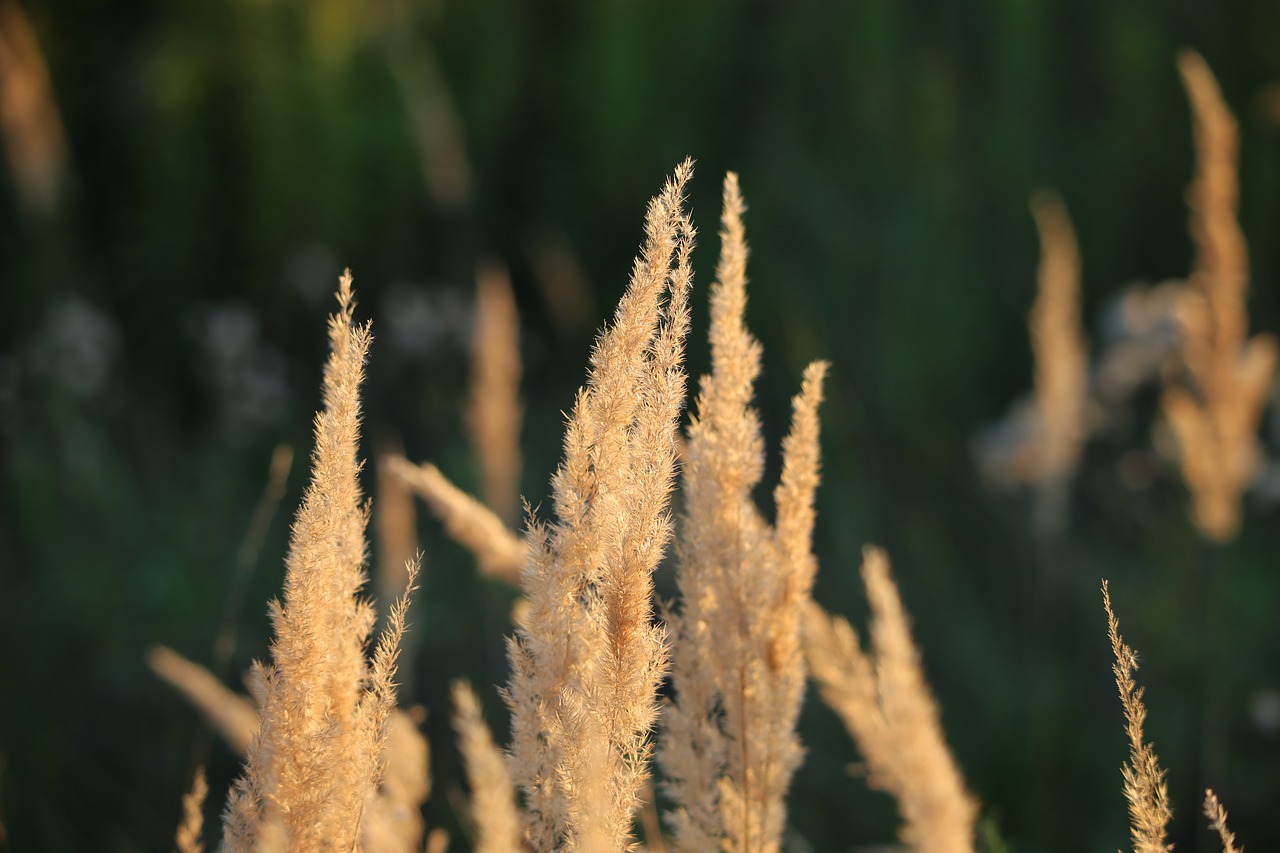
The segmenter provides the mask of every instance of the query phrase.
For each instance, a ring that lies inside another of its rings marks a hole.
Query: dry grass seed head
[[[673,673],[676,697],[667,707],[660,758],[667,773],[667,788],[675,807],[669,815],[676,850],[772,851],[778,849],[785,820],[785,793],[802,753],[794,728],[803,694],[805,670],[800,648],[801,605],[808,596],[816,566],[811,551],[814,494],[818,479],[818,407],[825,364],[811,365],[795,402],[792,429],[783,446],[783,473],[775,493],[777,523],[769,526],[751,498],[765,464],[759,417],[751,406],[762,350],[745,325],[747,248],[742,216],[745,209],[736,175],[729,173],[724,181],[720,260],[711,292],[711,372],[703,378],[684,456],[686,508],[679,553],[680,612],[668,618],[677,634]]]
[[[830,617],[815,604],[809,604],[806,619],[806,653],[823,698],[842,719],[866,761],[871,784],[894,795],[905,821],[901,838],[912,850],[969,853],[974,849],[974,828],[978,809],[945,742],[936,704],[930,693],[885,553],[870,547],[864,551],[863,578],[871,608],[870,652],[864,652],[852,627],[843,619]]]
[[[1188,191],[1192,235],[1197,251],[1195,266],[1178,307],[1188,387],[1172,387],[1167,391],[1162,405],[1180,448],[1183,475],[1193,498],[1193,519],[1204,536],[1217,543],[1232,539],[1239,530],[1241,495],[1256,472],[1259,460],[1256,433],[1275,370],[1278,349],[1272,335],[1260,335],[1247,340],[1248,318],[1245,302],[1248,276],[1247,248],[1237,218],[1239,188],[1237,176],[1238,128],[1207,63],[1193,50],[1179,54],[1179,66],[1193,111],[1197,172]]]
[[[1126,732],[1130,745],[1130,758],[1122,769],[1125,796],[1128,801],[1134,853],[1163,853],[1173,848],[1166,842],[1167,826],[1172,815],[1164,772],[1160,766],[1153,745],[1144,741],[1143,729],[1147,711],[1142,701],[1143,690],[1136,685],[1133,677],[1138,665],[1136,652],[1124,643],[1112,608],[1108,583],[1104,580],[1102,586],[1103,599],[1108,621],[1108,633],[1114,656],[1113,671],[1126,719]]]
[[[1203,811],[1211,826],[1218,835],[1224,853],[1242,853],[1242,849],[1235,846],[1235,836],[1227,827],[1227,813],[1217,796],[1211,789],[1206,789]]]
[[[1062,199],[1054,193],[1042,192],[1033,197],[1031,209],[1040,235],[1041,249],[1037,295],[1029,320],[1035,364],[1035,396],[1036,426],[1034,471],[1037,484],[1037,527],[1053,534],[1065,525],[1067,485],[1074,473],[1086,435],[1085,410],[1088,393],[1088,351],[1081,324],[1080,257],[1074,230]]]
[[[460,682],[454,684],[455,724],[471,790],[471,816],[476,828],[475,853],[518,853],[521,849],[522,824],[515,802],[514,789],[504,757],[493,741],[492,736],[483,718],[479,702],[468,685]]]
[[[394,670],[409,592],[395,607],[369,667],[364,650],[375,620],[373,607],[359,595],[365,581],[367,505],[359,486],[360,387],[371,337],[368,325],[355,326],[352,281],[349,271],[340,280],[337,311],[329,321],[330,356],[325,367],[322,409],[316,418],[311,481],[293,526],[282,600],[270,606],[274,635],[271,664],[259,667],[260,725],[248,753],[246,770],[231,799],[224,821],[224,847],[232,852],[282,844],[291,850],[355,849],[359,844],[366,808],[375,797],[381,774],[386,727],[395,703]]]
[[[526,839],[536,852],[604,837],[612,850],[629,846],[637,793],[647,774],[649,734],[656,712],[656,690],[666,668],[666,636],[652,618],[652,574],[671,534],[668,504],[675,461],[675,430],[684,395],[683,342],[688,323],[689,258],[695,233],[684,211],[684,188],[693,168],[687,160],[649,206],[645,242],[611,324],[600,336],[592,352],[586,385],[579,391],[565,432],[564,459],[551,481],[557,520],[548,527],[531,520],[528,537],[530,555],[522,579],[529,606],[509,647],[512,673],[506,696],[513,718],[512,773],[525,793],[529,816]],[[603,767],[604,789],[591,776]]]
[[[420,496],[442,522],[451,537],[469,549],[475,555],[482,574],[512,584],[518,583],[528,556],[526,544],[508,528],[496,513],[457,487],[433,464],[415,465],[402,457],[397,456],[386,460],[386,469]]]
[[[175,845],[178,853],[203,853],[204,846],[201,840],[203,829],[203,807],[208,791],[204,768],[199,766],[196,771],[191,792],[183,797],[183,819],[176,834]]]

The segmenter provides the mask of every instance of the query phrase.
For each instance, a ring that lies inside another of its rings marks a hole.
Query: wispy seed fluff
[[[1246,300],[1248,280],[1247,248],[1237,218],[1239,188],[1237,175],[1238,127],[1208,66],[1199,54],[1185,50],[1179,57],[1179,66],[1192,108],[1198,169],[1188,191],[1192,235],[1197,251],[1196,263],[1178,306],[1186,382],[1166,390],[1162,405],[1180,449],[1182,473],[1193,498],[1192,518],[1203,535],[1213,542],[1224,542],[1234,538],[1240,526],[1241,496],[1260,464],[1256,432],[1276,368],[1278,346],[1273,335],[1261,334],[1249,339]]]
[[[270,609],[274,635],[270,662],[256,664],[260,724],[224,818],[224,848],[229,851],[253,851],[263,848],[312,851],[359,849],[363,819],[382,775],[383,747],[395,701],[394,675],[407,598],[396,605],[369,665],[364,652],[376,618],[373,607],[359,595],[365,581],[367,505],[359,485],[360,386],[371,337],[368,325],[353,326],[354,301],[349,271],[342,276],[338,295],[339,311],[329,319],[330,353],[323,380],[323,408],[316,417],[311,480],[292,529],[282,601],[273,602]]]
[[[829,616],[816,603],[809,603],[806,621],[807,655],[824,700],[837,712],[855,741],[868,767],[870,784],[893,795],[905,821],[900,837],[910,849],[924,853],[973,853],[977,803],[967,791],[960,771],[946,743],[936,704],[930,692],[899,594],[892,578],[887,555],[877,547],[865,549],[862,573],[870,607],[869,648],[864,651],[854,630],[846,620]]]
[[[802,606],[809,596],[816,567],[811,548],[814,495],[819,478],[818,409],[826,364],[809,365],[795,408],[791,432],[785,441],[781,482],[776,489],[777,519],[773,527],[764,520],[751,495],[764,470],[764,450],[759,417],[750,406],[762,348],[745,326],[747,249],[742,219],[744,207],[736,175],[730,173],[724,183],[720,262],[711,293],[711,373],[701,379],[696,416],[689,429],[684,480],[687,502],[678,550],[681,609],[670,618],[674,633],[673,678],[675,697],[666,709],[660,757],[674,809],[669,815],[676,850],[777,851],[785,822],[785,795],[803,754],[795,731],[806,675],[801,645]]]
[[[645,242],[610,326],[596,339],[586,385],[579,391],[565,432],[563,461],[551,480],[556,520],[548,525],[531,519],[528,537],[530,554],[521,579],[529,608],[508,648],[512,672],[506,696],[512,715],[511,775],[524,792],[528,816],[525,839],[534,852],[564,849],[622,851],[632,845],[632,819],[648,769],[651,731],[657,714],[656,691],[667,667],[667,637],[652,614],[652,575],[671,536],[672,524],[668,507],[675,467],[678,421],[686,394],[683,362],[694,230],[684,208],[684,192],[693,164],[686,160],[648,207]]]
[[[1108,623],[1108,634],[1114,657],[1113,672],[1124,712],[1130,749],[1129,759],[1123,767],[1124,793],[1129,805],[1130,831],[1134,853],[1167,853],[1172,847],[1166,843],[1167,827],[1172,815],[1164,769],[1160,765],[1153,745],[1145,740],[1144,727],[1147,711],[1143,699],[1143,689],[1135,684],[1134,675],[1138,666],[1136,652],[1124,642],[1119,632],[1119,624],[1112,607],[1108,582],[1102,582],[1102,595]]]

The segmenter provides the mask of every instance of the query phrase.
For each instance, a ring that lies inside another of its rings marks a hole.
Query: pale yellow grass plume
[[[481,468],[484,503],[509,525],[515,522],[519,508],[519,484],[521,465],[519,438],[523,409],[519,396],[522,367],[519,346],[519,318],[509,276],[499,265],[485,265],[478,271],[475,317],[472,339],[472,371],[470,397],[466,417],[471,441]]]
[[[1235,836],[1227,827],[1227,812],[1218,799],[1217,795],[1210,789],[1205,789],[1204,814],[1209,819],[1211,826],[1218,835],[1223,849],[1223,853],[1242,853],[1241,849],[1235,846]]]
[[[329,320],[330,353],[323,382],[323,408],[316,418],[311,481],[295,521],[286,566],[283,600],[270,605],[274,635],[270,664],[256,664],[260,711],[259,730],[249,749],[245,772],[235,787],[224,818],[224,847],[229,851],[248,851],[283,843],[289,851],[358,850],[364,814],[381,780],[387,724],[395,703],[394,675],[408,593],[397,603],[369,664],[364,651],[376,618],[373,607],[359,596],[365,581],[367,504],[360,492],[358,451],[360,418],[359,390],[371,337],[368,326],[353,326],[354,301],[349,271],[342,276],[338,293],[339,309]]]
[[[199,767],[195,773],[192,790],[183,797],[183,818],[175,837],[175,847],[179,853],[203,853],[204,846],[201,840],[203,829],[203,807],[208,791],[204,767]]]
[[[396,710],[389,721],[385,751],[386,767],[377,796],[369,805],[362,826],[363,850],[405,853],[420,850],[423,834],[422,807],[430,792],[428,743],[419,729],[419,719],[409,712]],[[162,646],[156,646],[148,653],[148,663],[159,676],[180,691],[226,740],[236,755],[242,758],[247,754],[258,728],[258,714],[251,700],[227,688],[205,668]]]
[[[226,740],[236,754],[242,757],[247,754],[258,728],[258,714],[251,700],[230,690],[206,668],[190,661],[167,647],[157,645],[148,651],[147,661],[153,671],[185,696],[187,700],[201,712],[209,722]]]
[[[867,763],[870,784],[895,796],[905,822],[901,834],[903,842],[915,850],[931,853],[971,853],[974,848],[974,827],[978,809],[945,742],[937,707],[929,690],[885,553],[876,547],[865,551],[862,572],[871,610],[870,649],[864,651],[854,630],[846,620],[829,616],[817,604],[809,603],[806,621],[806,643],[809,663],[824,699],[842,719]]]
[[[474,850],[478,853],[518,853],[523,849],[521,842],[523,830],[515,801],[514,787],[503,755],[496,745],[482,715],[480,705],[470,687],[460,682],[454,685],[453,695],[456,711],[455,724],[472,794],[470,811],[476,830]]]
[[[431,463],[416,465],[401,457],[387,459],[386,470],[399,478],[421,497],[443,523],[449,535],[474,553],[481,571],[485,575],[514,584],[518,583],[528,555],[527,544],[506,526],[500,517],[483,504],[457,487]]]
[[[684,456],[687,503],[678,552],[682,609],[673,618],[673,685],[677,694],[666,710],[660,756],[675,809],[670,816],[676,850],[777,851],[785,821],[785,795],[803,753],[794,730],[803,696],[805,669],[800,643],[802,607],[809,594],[816,566],[811,550],[814,493],[817,485],[819,452],[817,411],[825,365],[817,362],[806,371],[802,392],[796,398],[792,431],[785,441],[782,479],[776,491],[777,528],[766,523],[751,496],[763,473],[764,451],[759,419],[750,405],[762,350],[745,325],[747,248],[742,218],[744,207],[736,175],[729,173],[724,183],[720,262],[711,292],[711,373],[703,378]]]
[[[1166,841],[1167,825],[1172,815],[1164,772],[1160,766],[1153,745],[1144,741],[1143,729],[1147,711],[1142,701],[1143,689],[1136,685],[1133,677],[1138,665],[1136,652],[1123,642],[1110,600],[1108,583],[1104,580],[1102,586],[1103,599],[1108,621],[1108,633],[1115,659],[1113,669],[1126,720],[1126,732],[1130,745],[1130,758],[1122,769],[1125,796],[1128,801],[1134,853],[1164,853],[1172,848]]]
[[[1210,70],[1198,53],[1185,51],[1179,55],[1179,66],[1193,111],[1197,172],[1188,192],[1192,234],[1197,250],[1196,262],[1177,312],[1183,336],[1183,355],[1189,387],[1171,387],[1166,393],[1162,404],[1180,449],[1182,472],[1193,499],[1193,519],[1204,536],[1218,543],[1232,539],[1239,528],[1241,496],[1259,464],[1256,433],[1275,368],[1277,353],[1275,338],[1263,334],[1247,340],[1248,318],[1245,304],[1248,274],[1247,246],[1237,220],[1238,188],[1237,172],[1238,128]]]
[[[611,324],[601,333],[592,352],[586,385],[578,392],[566,430],[563,461],[551,479],[556,519],[551,525],[531,520],[523,588],[530,605],[509,645],[512,673],[506,696],[512,715],[512,772],[525,794],[528,813],[526,840],[535,851],[605,847],[613,852],[630,848],[637,795],[647,777],[651,730],[657,713],[656,689],[666,670],[666,636],[652,616],[652,576],[670,537],[669,498],[673,484],[677,424],[684,398],[683,347],[687,328],[693,228],[684,210],[684,189],[693,167],[687,160],[648,207],[645,242]]]
[[[67,175],[67,143],[44,56],[31,23],[17,0],[0,0],[0,136],[3,140],[15,189],[26,212],[47,215],[56,209]]]
[[[1036,428],[1033,469],[1037,487],[1036,506],[1037,528],[1048,533],[1058,532],[1064,524],[1070,480],[1074,475],[1086,434],[1085,410],[1089,387],[1087,344],[1081,327],[1080,260],[1076,236],[1064,203],[1056,194],[1044,192],[1033,197],[1031,208],[1040,235],[1041,247],[1037,297],[1030,313],[1029,324],[1035,363],[1035,392]]]

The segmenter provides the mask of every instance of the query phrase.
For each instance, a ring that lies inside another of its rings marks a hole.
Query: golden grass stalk
[[[369,664],[364,650],[376,618],[372,605],[358,596],[365,582],[367,504],[360,493],[358,451],[360,416],[359,391],[371,337],[369,327],[353,325],[354,301],[349,270],[341,278],[338,294],[339,310],[329,320],[330,353],[323,382],[323,408],[316,419],[311,481],[294,523],[286,568],[283,599],[270,606],[274,635],[270,664],[256,664],[260,709],[259,729],[249,749],[244,775],[237,783],[224,816],[224,847],[229,851],[249,851],[282,842],[290,851],[357,850],[366,806],[374,798],[381,777],[387,725],[395,703],[394,673],[409,591],[396,605]]]
[[[408,852],[420,850],[423,833],[421,808],[430,793],[429,748],[413,715],[397,709],[389,720],[385,754],[386,766],[376,798],[370,803],[363,824],[362,843],[364,850]],[[258,728],[258,714],[251,700],[227,688],[205,668],[162,646],[156,646],[148,653],[148,663],[159,676],[182,693],[226,740],[236,755],[242,758],[247,754]]]
[[[1241,853],[1240,848],[1235,847],[1235,836],[1227,827],[1227,813],[1217,796],[1211,789],[1205,789],[1204,814],[1209,819],[1211,826],[1218,835],[1223,849],[1223,853]]]
[[[208,793],[208,789],[204,768],[199,766],[195,773],[192,790],[183,797],[183,818],[175,836],[175,845],[178,853],[204,853],[204,846],[201,840],[203,829],[203,805]]]
[[[362,828],[362,848],[371,853],[418,853],[423,847],[424,822],[421,810],[431,791],[429,744],[419,728],[418,722],[411,714],[396,710],[388,721],[386,742],[383,752],[385,768],[376,797],[368,805]]]
[[[519,396],[522,368],[519,346],[519,318],[509,276],[503,267],[491,264],[480,267],[477,278],[476,310],[472,341],[472,380],[466,418],[471,441],[481,468],[484,503],[507,524],[515,523],[518,514],[521,461],[519,438],[523,409]]]
[[[656,716],[656,689],[666,670],[666,636],[652,618],[652,575],[672,534],[668,503],[673,483],[677,424],[684,398],[683,348],[687,325],[694,230],[684,210],[684,188],[693,168],[687,160],[648,207],[645,242],[611,325],[601,333],[592,352],[586,385],[579,390],[566,430],[563,461],[551,480],[557,521],[549,525],[530,520],[529,552],[522,583],[529,606],[508,646],[512,670],[506,696],[512,715],[512,771],[525,796],[529,816],[525,838],[534,850],[605,848],[617,851],[630,847],[637,794],[647,776],[651,729]]]
[[[515,801],[514,787],[503,755],[495,744],[481,713],[480,705],[469,685],[459,682],[452,687],[456,711],[455,724],[472,793],[471,813],[477,832],[474,850],[478,853],[518,853],[521,849],[522,825]]]
[[[1160,766],[1153,745],[1144,741],[1143,729],[1147,711],[1142,701],[1143,689],[1136,686],[1133,676],[1137,669],[1137,654],[1123,642],[1110,600],[1108,583],[1104,580],[1102,586],[1103,599],[1108,621],[1108,633],[1115,659],[1113,671],[1126,718],[1126,732],[1130,745],[1130,758],[1122,769],[1125,796],[1128,801],[1134,853],[1164,853],[1172,848],[1166,841],[1167,825],[1172,815],[1164,772]]]
[[[805,642],[810,667],[824,700],[836,711],[853,737],[867,764],[870,784],[893,795],[906,822],[900,837],[909,848],[930,853],[972,853],[978,805],[965,788],[961,774],[946,744],[936,703],[930,693],[885,552],[877,548],[865,549],[862,573],[871,609],[870,650],[864,651],[853,628],[846,620],[829,616],[816,603],[808,603]]]
[[[528,547],[493,511],[457,487],[432,464],[415,465],[402,457],[391,457],[386,462],[386,470],[403,481],[424,500],[444,525],[449,535],[474,553],[482,574],[514,584],[518,583],[528,556]]]
[[[1080,256],[1074,229],[1060,196],[1044,191],[1032,198],[1031,209],[1040,235],[1041,247],[1037,296],[1028,319],[1035,362],[1035,403],[1037,432],[1034,445],[1036,486],[1036,520],[1039,530],[1051,534],[1060,531],[1065,523],[1069,484],[1077,466],[1086,433],[1085,412],[1089,381],[1087,344],[1081,327]]]
[[[251,700],[230,690],[208,670],[164,646],[154,646],[147,653],[147,663],[155,673],[185,696],[226,740],[236,754],[242,757],[247,754],[258,728],[258,714]]]
[[[745,208],[734,173],[724,183],[720,262],[711,293],[712,372],[703,379],[684,457],[687,504],[679,549],[682,610],[670,619],[675,636],[672,673],[676,696],[666,709],[660,757],[675,808],[669,816],[676,850],[777,851],[785,821],[785,794],[803,753],[794,730],[803,696],[805,669],[800,645],[802,605],[809,595],[816,566],[811,551],[814,494],[818,479],[818,407],[825,364],[811,364],[796,402],[792,429],[784,444],[783,474],[776,492],[777,528],[764,521],[751,495],[763,471],[764,452],[759,419],[750,406],[762,348],[745,327],[747,247],[742,217]]]
[[[1163,408],[1180,448],[1182,473],[1193,498],[1192,518],[1203,535],[1216,543],[1232,539],[1239,529],[1241,495],[1255,473],[1259,461],[1256,433],[1276,365],[1277,345],[1272,335],[1259,335],[1247,340],[1248,318],[1245,304],[1248,274],[1247,247],[1236,216],[1239,190],[1237,176],[1238,128],[1211,71],[1199,54],[1188,50],[1179,54],[1179,67],[1193,112],[1197,171],[1188,191],[1191,233],[1197,249],[1196,263],[1177,311],[1183,337],[1183,357],[1189,387],[1170,387],[1164,395]]]

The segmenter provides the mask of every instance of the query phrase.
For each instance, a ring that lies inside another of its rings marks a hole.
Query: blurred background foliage
[[[1173,61],[1183,45],[1203,52],[1241,123],[1242,224],[1251,243],[1253,328],[1280,329],[1280,6],[1270,0],[1017,2],[554,0],[237,0],[0,2],[9,29],[0,44],[0,87],[46,98],[43,119],[28,127],[4,119],[9,168],[0,175],[0,815],[11,850],[156,850],[169,846],[202,728],[193,711],[144,667],[146,646],[161,641],[207,663],[240,547],[276,444],[299,453],[240,610],[233,674],[268,647],[264,602],[280,588],[288,521],[302,489],[330,300],[340,268],[349,264],[376,334],[367,397],[368,452],[400,441],[411,459],[431,459],[468,489],[479,482],[462,427],[472,286],[477,263],[494,258],[511,268],[523,321],[526,401],[524,495],[540,503],[594,330],[623,289],[648,198],[686,153],[700,161],[691,202],[703,235],[696,261],[703,296],[714,266],[720,180],[727,168],[741,172],[753,247],[750,321],[767,349],[759,403],[774,448],[803,364],[817,356],[835,362],[824,417],[825,482],[820,494],[818,600],[862,618],[856,566],[865,541],[889,548],[959,762],[983,805],[989,850],[1116,850],[1127,837],[1119,767],[1126,756],[1097,585],[1107,575],[1127,639],[1143,653],[1152,737],[1169,771],[1179,849],[1207,849],[1198,793],[1210,782],[1224,798],[1239,838],[1253,850],[1280,846],[1280,537],[1266,489],[1250,498],[1242,538],[1214,552],[1195,536],[1176,469],[1164,460],[1143,477],[1121,477],[1122,461],[1152,445],[1153,395],[1135,397],[1129,427],[1088,447],[1064,537],[1048,544],[1033,534],[1027,496],[984,486],[972,450],[977,435],[1032,383],[1025,317],[1034,294],[1038,244],[1026,200],[1040,186],[1060,190],[1076,222],[1084,261],[1085,316],[1092,325],[1127,282],[1183,276],[1191,263],[1183,193],[1193,168],[1189,114]],[[513,592],[477,577],[470,559],[423,512],[419,525],[428,566],[415,614],[405,700],[426,705],[437,781],[428,817],[467,846],[445,694],[449,679],[472,678],[502,736],[503,643]],[[792,851],[856,849],[892,840],[893,804],[847,770],[858,758],[832,713],[813,702],[803,721],[810,756],[791,793]],[[691,372],[706,369],[705,300],[698,297]],[[211,789],[224,792],[236,762],[214,743]],[[30,23],[26,49],[11,22]]]

